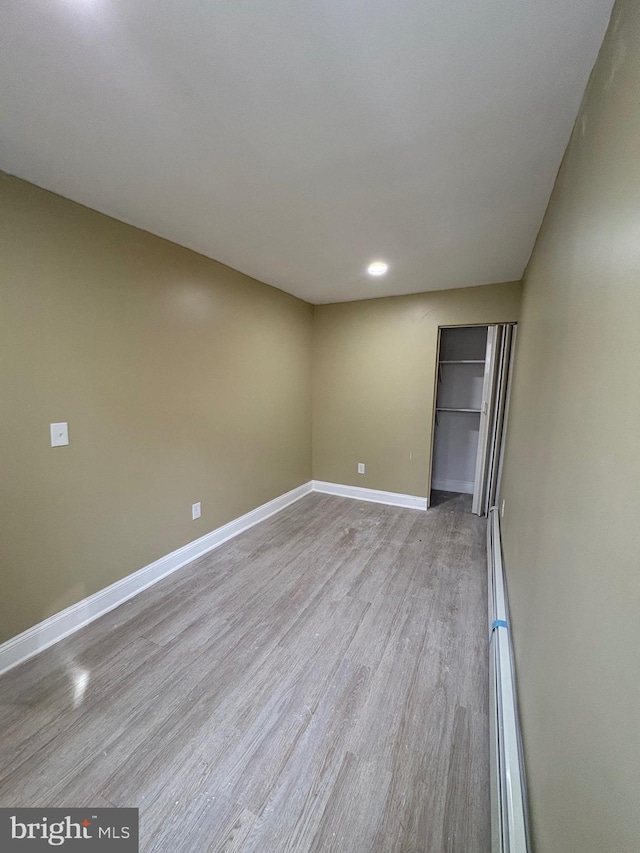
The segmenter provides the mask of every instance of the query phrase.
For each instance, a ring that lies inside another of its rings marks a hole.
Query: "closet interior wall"
[[[473,494],[474,488],[481,411],[482,407],[488,327],[484,326],[441,328],[440,339],[431,488],[443,491]]]

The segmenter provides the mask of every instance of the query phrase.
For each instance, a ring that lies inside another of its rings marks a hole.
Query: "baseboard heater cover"
[[[492,831],[492,853],[531,853],[524,761],[518,713],[514,659],[500,532],[500,517],[496,506],[488,514],[487,545],[488,561],[490,681],[490,735]]]

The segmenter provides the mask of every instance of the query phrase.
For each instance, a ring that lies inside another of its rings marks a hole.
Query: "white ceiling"
[[[527,261],[613,4],[609,0],[171,0],[3,0],[0,15],[0,168],[115,217],[193,249],[315,304],[519,279]],[[384,278],[372,279],[364,272],[369,260],[384,258],[391,268]]]

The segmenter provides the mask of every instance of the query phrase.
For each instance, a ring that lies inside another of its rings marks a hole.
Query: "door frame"
[[[426,508],[429,509],[431,505],[431,489],[433,462],[433,457],[435,442],[435,432],[437,411],[436,406],[438,390],[440,362],[441,334],[443,328],[451,328],[446,326],[439,326],[437,332],[437,336],[435,366],[433,381],[432,415],[430,441],[430,448],[428,460],[428,479],[426,495]]]

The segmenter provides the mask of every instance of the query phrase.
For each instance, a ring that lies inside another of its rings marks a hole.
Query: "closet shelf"
[[[480,414],[482,410],[473,408],[465,408],[443,407],[436,407],[436,411],[460,412],[471,413],[475,413]]]
[[[484,364],[486,360],[482,359],[459,359],[455,360],[440,360],[439,364]]]

